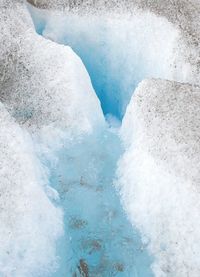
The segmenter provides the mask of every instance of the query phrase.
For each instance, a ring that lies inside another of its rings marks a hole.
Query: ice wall
[[[67,12],[61,13],[53,11],[45,11],[29,6],[30,11],[38,33],[42,34],[43,36],[59,43],[71,46],[76,53],[80,56],[86,67],[90,75],[95,90],[100,100],[104,114],[112,114],[122,120],[127,105],[135,88],[141,80],[147,77],[157,77],[169,79],[181,78],[175,68],[175,50],[179,33],[166,19],[154,15],[148,12],[140,12],[135,10],[131,15],[125,14],[117,14],[113,13],[93,15],[88,11],[88,15],[75,14]]]
[[[137,89],[128,107],[122,126],[121,134],[125,144],[126,150],[118,166],[118,172],[119,180],[118,184],[124,206],[129,215],[130,220],[139,228],[141,232],[149,238],[149,249],[156,259],[153,267],[155,276],[188,276],[195,277],[200,274],[200,265],[198,257],[200,249],[200,237],[199,228],[200,216],[199,177],[200,149],[199,145],[200,109],[200,88],[192,85],[154,79],[143,81]]]

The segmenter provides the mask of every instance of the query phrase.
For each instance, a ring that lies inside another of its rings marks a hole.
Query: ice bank
[[[124,206],[129,215],[130,220],[139,228],[144,235],[148,236],[150,242],[149,249],[155,256],[154,270],[155,276],[198,276],[200,272],[199,254],[200,246],[199,241],[200,237],[199,228],[200,216],[199,211],[200,207],[199,184],[200,178],[199,174],[200,154],[199,136],[200,120],[200,87],[161,80],[152,79],[143,81],[137,89],[128,107],[122,126],[121,133],[126,149],[125,153],[119,164],[118,170],[119,182],[119,188]]]

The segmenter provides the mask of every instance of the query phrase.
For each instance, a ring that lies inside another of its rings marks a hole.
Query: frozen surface
[[[49,199],[47,195],[47,191],[53,195],[56,195],[48,186],[46,173],[38,160],[34,154],[31,141],[29,135],[20,128],[13,120],[5,109],[1,103],[0,108],[0,151],[1,155],[0,168],[0,258],[0,276],[24,277],[27,276],[49,276],[50,271],[56,268],[57,260],[55,247],[56,241],[62,234],[62,213]]]
[[[138,87],[127,109],[126,115],[123,121],[121,133],[123,138],[126,150],[118,166],[119,188],[124,206],[129,215],[130,219],[150,241],[149,250],[156,257],[153,268],[155,276],[189,276],[194,277],[199,276],[200,272],[199,254],[200,250],[200,236],[199,229],[200,215],[199,179],[200,149],[199,145],[200,109],[200,88],[186,84],[153,79],[144,81]]]
[[[115,14],[109,15],[76,15],[72,13],[61,13],[50,11],[43,11],[29,6],[37,31],[45,37],[59,43],[71,46],[76,53],[80,56],[86,67],[90,75],[95,90],[100,100],[104,114],[112,114],[122,120],[127,105],[135,88],[141,80],[147,77],[157,77],[169,79],[180,78],[174,66],[175,56],[175,49],[179,32],[166,20],[158,17],[147,12],[141,13],[136,11],[132,16]]]

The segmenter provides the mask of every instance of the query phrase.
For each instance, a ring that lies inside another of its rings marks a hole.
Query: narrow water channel
[[[113,184],[117,162],[122,152],[122,148],[118,136],[117,131],[114,132],[108,128],[96,134],[88,136],[81,141],[75,142],[70,146],[66,146],[59,154],[59,162],[56,168],[51,168],[52,176],[51,183],[53,187],[57,189],[61,198],[61,205],[64,211],[65,233],[65,237],[59,242],[58,249],[58,255],[60,258],[60,266],[57,272],[52,276],[57,277],[65,276],[104,277],[114,276],[147,277],[153,276],[150,268],[152,260],[149,256],[146,249],[147,245],[143,244],[137,231],[133,229],[126,216],[120,203],[120,200]]]
[[[110,277],[114,276],[133,277],[149,277],[153,276],[151,269],[153,259],[147,251],[147,242],[142,241],[140,234],[129,222],[120,202],[120,198],[114,185],[117,163],[123,153],[123,149],[118,134],[121,120],[134,89],[140,81],[146,77],[157,76],[155,77],[169,76],[170,72],[168,63],[171,49],[170,41],[173,41],[173,36],[168,38],[169,46],[163,39],[163,33],[156,21],[150,18],[151,26],[147,20],[145,28],[141,27],[143,18],[135,19],[130,23],[129,19],[122,24],[118,21],[97,19],[93,20],[82,19],[72,15],[68,17],[58,16],[54,18],[43,12],[30,8],[37,32],[47,38],[69,46],[80,56],[90,75],[93,86],[101,102],[102,108],[106,119],[114,118],[111,123],[115,122],[116,127],[108,126],[82,138],[65,145],[58,155],[58,162],[56,166],[49,166],[51,174],[51,184],[58,192],[60,196],[60,205],[64,212],[65,235],[57,244],[58,268],[51,277]],[[164,49],[157,59],[156,43],[160,39],[157,47]],[[146,30],[149,44],[145,45],[145,34],[140,31]]]

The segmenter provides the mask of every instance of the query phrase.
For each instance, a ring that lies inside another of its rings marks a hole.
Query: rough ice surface
[[[199,212],[200,207],[199,190],[198,186],[199,180],[199,135],[200,119],[199,115],[200,109],[200,87],[161,80],[144,80],[138,87],[128,107],[126,115],[123,121],[121,133],[126,149],[125,153],[118,166],[119,188],[124,206],[128,213],[130,220],[150,239],[149,249],[155,258],[153,269],[155,276],[190,276],[195,277],[200,274],[200,266],[198,257],[200,249],[199,241],[200,237],[199,228],[200,217]]]
[[[199,82],[198,46],[198,22],[189,18],[199,13],[195,1],[171,1],[154,4],[150,1],[135,0],[133,5],[141,3],[142,11],[131,10],[129,15],[119,8],[117,14],[112,11],[117,1],[104,2],[103,8],[109,8],[109,14],[98,13],[97,1],[54,1],[54,5],[61,2],[61,7],[71,5],[74,13],[77,7],[79,16],[69,12],[41,11],[31,8],[31,13],[39,36],[35,31],[26,7],[21,0],[16,1],[2,0],[0,4],[0,84],[1,88],[0,99],[2,103],[0,107],[0,151],[2,159],[0,170],[1,193],[0,198],[1,216],[0,235],[1,244],[0,257],[0,276],[51,276],[55,277],[66,276],[139,276],[144,277],[153,276],[200,276],[199,257],[199,193],[198,189],[199,177],[198,169],[199,159],[199,89],[194,84]],[[118,135],[118,128],[134,89],[143,78],[158,77],[191,82],[191,85],[152,79],[141,83],[126,112],[121,131],[125,149],[124,155]],[[41,0],[41,6],[51,6],[52,1]],[[97,8],[94,14],[87,11],[93,3]],[[101,102],[103,111],[93,89],[92,83]],[[82,14],[79,8],[85,5],[87,9]],[[115,170],[119,159],[117,177]],[[64,236],[60,235],[64,224]],[[36,5],[38,1],[28,0]],[[119,191],[114,190],[114,182]],[[104,112],[108,125],[103,117]],[[124,1],[129,5],[132,1]]]
[[[0,151],[1,155],[0,168],[0,241],[1,246],[0,251],[0,276],[48,276],[51,269],[55,269],[57,264],[56,249],[56,242],[59,236],[61,236],[63,230],[62,213],[60,209],[55,207],[49,199],[46,192],[51,190],[48,186],[48,181],[46,175],[40,163],[34,153],[31,141],[29,135],[18,126],[10,116],[1,103],[0,108]]]
[[[76,53],[80,56],[86,67],[90,75],[95,90],[100,100],[104,114],[114,114],[117,118],[122,119],[127,105],[135,88],[142,79],[149,77],[157,77],[169,79],[177,78],[177,72],[174,66],[175,58],[175,49],[179,33],[168,21],[164,19],[147,12],[142,13],[137,11],[131,16],[114,14],[110,15],[78,15],[66,12],[62,13],[39,10],[29,6],[37,31],[45,37],[59,43],[71,46]]]

